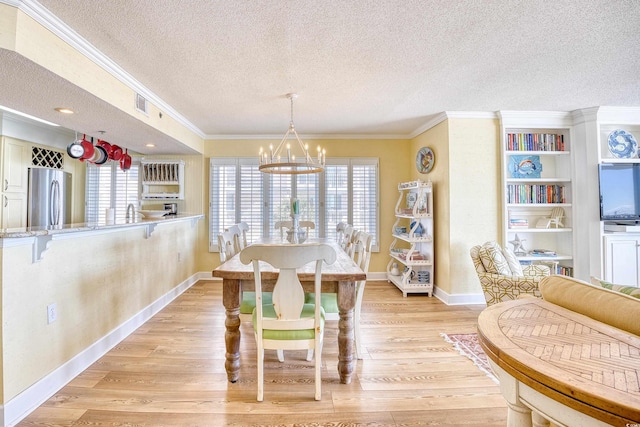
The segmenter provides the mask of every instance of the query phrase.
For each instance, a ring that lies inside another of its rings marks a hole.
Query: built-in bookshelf
[[[554,273],[573,274],[574,235],[572,226],[573,214],[573,170],[571,146],[571,116],[566,113],[543,113],[501,112],[501,139],[503,218],[502,245],[517,250],[516,254],[522,264],[540,263],[551,267]]]

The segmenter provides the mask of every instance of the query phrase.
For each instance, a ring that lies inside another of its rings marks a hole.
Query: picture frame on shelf
[[[414,206],[417,200],[417,193],[413,192],[409,192],[406,196],[406,205],[408,209],[413,209]]]
[[[508,169],[512,178],[541,178],[542,166],[539,155],[512,155],[509,159]]]

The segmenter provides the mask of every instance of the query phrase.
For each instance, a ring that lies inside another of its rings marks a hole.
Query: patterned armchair
[[[487,306],[507,300],[517,299],[521,294],[529,294],[540,298],[541,294],[538,288],[538,283],[541,278],[550,275],[550,267],[543,265],[533,265],[521,266],[513,252],[507,248],[503,249],[495,242],[486,242],[485,244],[472,247],[470,253],[472,259],[483,290]]]

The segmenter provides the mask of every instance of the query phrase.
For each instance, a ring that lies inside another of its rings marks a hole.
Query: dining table
[[[366,279],[366,274],[342,248],[334,239],[315,238],[307,240],[303,243],[327,243],[336,251],[337,258],[335,262],[329,265],[322,263],[322,293],[337,293],[337,299],[339,312],[338,329],[338,371],[341,383],[350,384],[355,368],[354,335],[354,310],[356,299],[356,282]],[[221,278],[223,287],[223,303],[226,315],[225,326],[225,343],[226,349],[225,364],[228,380],[233,383],[239,379],[240,364],[241,321],[239,317],[242,291],[255,291],[254,274],[252,264],[242,264],[238,253],[212,271],[213,277]],[[298,270],[298,277],[305,291],[312,292],[314,283],[315,263],[311,262]],[[272,291],[278,276],[277,269],[265,263],[261,268],[261,275],[263,291]],[[270,244],[291,244],[284,240],[277,238],[262,238],[253,243]]]

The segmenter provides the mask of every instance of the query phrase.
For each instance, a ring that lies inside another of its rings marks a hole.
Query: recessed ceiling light
[[[147,147],[155,147],[155,144],[151,143],[147,143],[146,146]]]
[[[55,110],[61,113],[66,114],[73,114],[74,112],[74,111],[68,108],[64,107],[59,107],[55,108]]]

